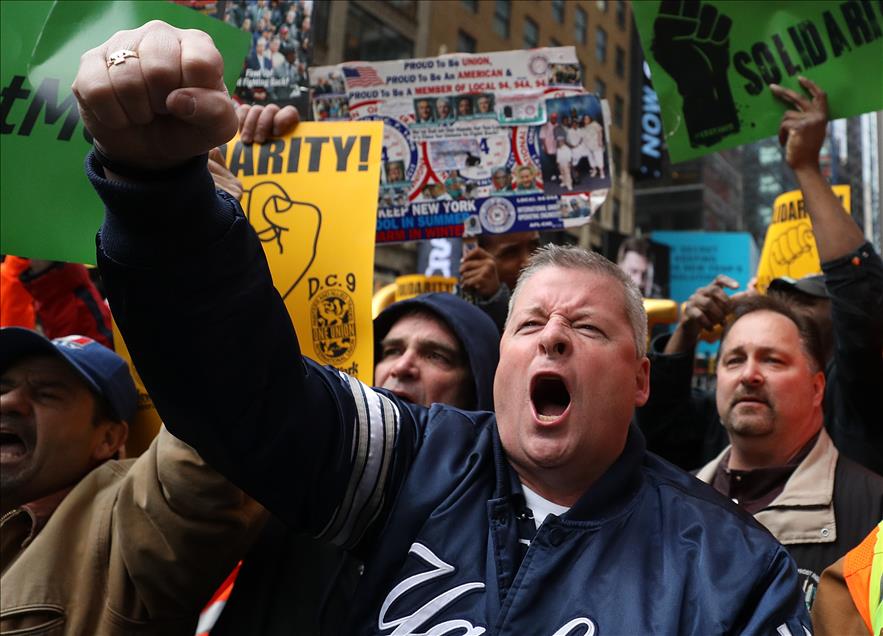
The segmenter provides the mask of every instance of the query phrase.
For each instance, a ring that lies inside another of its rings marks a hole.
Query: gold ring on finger
[[[135,51],[127,49],[121,49],[116,51],[115,51],[108,56],[107,63],[107,67],[117,66],[125,63],[126,59],[133,58],[139,58],[139,55]]]

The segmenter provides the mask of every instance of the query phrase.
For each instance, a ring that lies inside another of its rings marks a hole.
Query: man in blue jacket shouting
[[[465,411],[444,405],[416,406],[300,356],[294,329],[269,273],[261,246],[236,202],[213,188],[203,153],[232,136],[237,121],[222,85],[222,61],[207,35],[156,22],[119,34],[84,55],[74,87],[83,120],[96,141],[86,171],[108,208],[97,251],[111,305],[144,381],[169,428],[286,523],[356,553],[366,566],[349,612],[347,634],[616,634],[807,633],[809,624],[790,556],[763,528],[709,488],[645,451],[643,438],[629,420],[649,394],[646,323],[639,291],[612,262],[575,248],[548,247],[535,255],[514,291],[494,384],[495,413]]]

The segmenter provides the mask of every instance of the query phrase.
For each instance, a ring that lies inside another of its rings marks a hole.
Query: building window
[[[472,12],[477,14],[478,10],[478,4],[477,0],[461,0],[462,4]]]
[[[525,17],[523,32],[523,48],[536,48],[539,43],[539,28],[535,21],[528,17]]]
[[[621,30],[624,30],[626,25],[626,4],[624,0],[617,0],[616,5],[616,20],[617,24]]]
[[[414,55],[413,42],[354,4],[349,3],[346,25],[344,59],[372,61],[409,58]]]
[[[621,215],[621,204],[619,198],[615,197],[614,196],[612,206],[612,228],[617,231],[621,230],[620,229]]]
[[[770,224],[772,217],[772,208],[768,205],[759,205],[756,209],[756,214],[764,225]]]
[[[615,53],[615,71],[617,76],[621,78],[625,76],[625,51],[620,46],[616,46]]]
[[[511,5],[509,0],[496,0],[493,19],[493,27],[495,32],[501,37],[508,38],[510,33],[510,27]]]
[[[613,116],[614,122],[619,128],[623,128],[624,118],[624,101],[622,97],[618,95],[615,95],[614,100],[614,109]]]
[[[618,145],[614,144],[612,150],[612,156],[613,166],[611,170],[611,174],[618,174],[622,169],[622,148]]]
[[[758,190],[763,194],[774,194],[781,193],[783,187],[776,178],[775,176],[769,175],[761,175],[759,183]]]
[[[587,40],[587,34],[588,20],[586,12],[580,7],[576,7],[574,23],[575,35],[576,42],[580,44],[586,44]]]
[[[596,0],[596,5],[599,11],[603,12],[601,13],[606,13],[607,9],[607,1],[605,0]]]
[[[469,34],[461,30],[458,31],[457,46],[457,51],[467,53],[476,53],[476,40]]]
[[[760,165],[768,165],[772,163],[778,164],[781,160],[781,153],[778,147],[770,145],[771,146],[761,146],[758,153],[758,157]]]
[[[565,15],[565,4],[564,0],[552,0],[551,4],[553,16],[555,20],[559,23],[563,23]]]
[[[602,63],[606,62],[607,44],[607,35],[605,30],[601,27],[597,27],[596,32],[596,57],[598,61]]]
[[[606,98],[606,84],[601,78],[595,77],[595,91],[600,98]]]
[[[561,43],[555,38],[554,37],[550,37],[549,42],[549,46],[552,47],[560,47]]]

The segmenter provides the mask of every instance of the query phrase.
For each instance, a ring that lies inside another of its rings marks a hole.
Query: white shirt
[[[559,505],[546,499],[538,494],[522,483],[522,486],[527,507],[531,510],[537,530],[549,514],[554,514],[559,517],[569,510],[569,507]]]

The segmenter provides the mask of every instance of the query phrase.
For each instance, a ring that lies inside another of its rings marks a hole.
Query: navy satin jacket
[[[521,559],[516,519],[524,507],[522,490],[501,448],[493,413],[460,411],[446,406],[416,407],[340,373],[302,359],[286,308],[273,286],[261,245],[235,201],[215,192],[203,158],[137,186],[109,183],[91,157],[86,170],[109,210],[99,237],[98,259],[113,311],[140,373],[168,429],[288,524],[355,551],[366,565],[350,616],[351,634],[485,634],[540,635],[759,633],[802,636],[810,627],[791,558],[763,527],[705,485],[646,451],[641,433],[633,427],[622,455],[565,515],[546,519]]]

